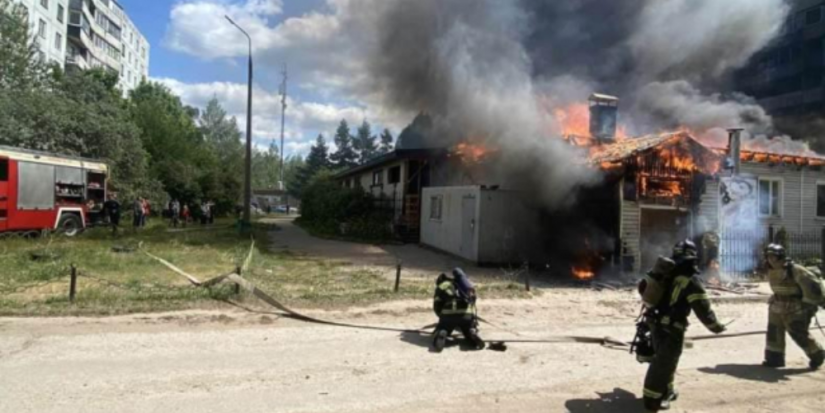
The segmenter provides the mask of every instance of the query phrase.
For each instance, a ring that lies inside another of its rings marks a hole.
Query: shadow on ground
[[[643,411],[643,407],[642,400],[633,393],[623,389],[615,388],[612,392],[606,393],[596,393],[599,397],[591,399],[576,399],[565,401],[565,408],[571,413],[635,413]]]
[[[805,368],[783,369],[776,369],[764,367],[760,365],[721,364],[720,364],[712,368],[700,368],[698,371],[709,374],[726,375],[739,379],[771,383],[777,383],[790,380],[790,377],[810,372],[810,370]]]

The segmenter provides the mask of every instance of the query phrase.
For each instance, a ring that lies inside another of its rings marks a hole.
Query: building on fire
[[[812,152],[793,154],[770,149],[762,151],[740,145],[739,132],[733,131],[726,147],[709,147],[686,131],[631,138],[616,138],[617,98],[594,94],[590,100],[590,137],[567,136],[569,144],[581,147],[582,162],[602,171],[604,178],[599,186],[580,189],[575,208],[565,211],[546,211],[528,188],[507,186],[493,173],[495,153],[466,142],[449,149],[400,149],[336,176],[343,186],[360,186],[380,199],[389,200],[396,214],[394,225],[407,241],[419,243],[480,264],[555,264],[585,278],[606,270],[636,275],[652,266],[658,255],[668,255],[674,242],[691,237],[702,245],[709,239],[716,244],[715,254],[704,257],[706,264],[714,263],[729,273],[746,273],[754,268],[757,258],[753,257],[767,237],[769,227],[813,236],[819,242],[825,218],[825,158]]]

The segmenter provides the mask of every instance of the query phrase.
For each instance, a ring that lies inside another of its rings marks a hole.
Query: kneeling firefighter
[[[478,335],[478,322],[476,314],[476,295],[474,287],[463,270],[455,267],[451,274],[441,274],[436,281],[436,288],[434,298],[434,310],[439,319],[435,332],[435,336],[433,344],[433,350],[440,353],[446,345],[446,341],[454,329],[459,329],[467,341],[476,349],[483,349],[485,345],[483,340]]]
[[[679,397],[674,387],[674,378],[683,349],[684,339],[690,313],[694,311],[702,323],[711,331],[717,334],[724,332],[726,328],[718,322],[705,290],[698,278],[699,271],[697,267],[697,247],[692,241],[687,240],[674,245],[672,259],[660,257],[656,265],[638,285],[646,309],[639,324],[634,346],[639,362],[650,362],[644,384],[643,397],[645,409],[650,412],[670,409],[670,403]]]
[[[809,331],[810,325],[818,310],[818,306],[825,306],[822,282],[814,272],[787,259],[784,247],[777,244],[771,244],[764,250],[768,268],[768,276],[773,295],[770,299],[764,366],[776,368],[785,367],[785,337],[786,331],[809,358],[809,366],[813,369],[819,369],[825,360],[825,352]]]

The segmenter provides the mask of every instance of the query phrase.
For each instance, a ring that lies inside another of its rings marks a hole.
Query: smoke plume
[[[367,28],[360,35],[371,44],[365,58],[369,76],[363,93],[381,97],[381,103],[411,114],[426,110],[436,121],[431,146],[446,146],[469,138],[499,148],[510,176],[532,176],[550,206],[563,205],[577,186],[593,183],[598,178],[572,161],[580,156],[556,138],[561,133],[552,111],[583,100],[594,91],[621,96],[621,120],[634,135],[680,127],[702,132],[717,128],[741,126],[753,133],[772,133],[772,119],[753,101],[728,87],[731,70],[741,67],[779,32],[789,10],[783,0],[577,0],[555,1],[531,0],[348,0],[366,12],[348,22]]]

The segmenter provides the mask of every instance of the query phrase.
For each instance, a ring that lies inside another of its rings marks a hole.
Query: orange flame
[[[592,280],[595,276],[595,272],[588,268],[579,268],[575,267],[571,267],[571,271],[573,275],[576,279],[583,280]]]
[[[564,108],[557,108],[553,111],[555,119],[560,126],[563,136],[572,136],[585,139],[591,142],[590,135],[590,115],[589,106],[584,103],[576,103]]]
[[[471,164],[480,163],[493,151],[481,144],[465,142],[464,143],[460,143],[455,147],[453,154],[461,158],[463,163]]]

